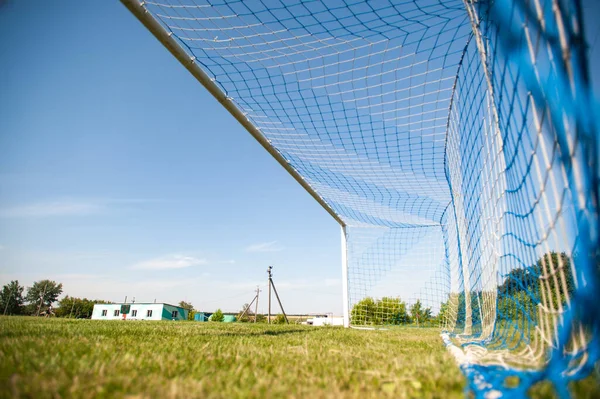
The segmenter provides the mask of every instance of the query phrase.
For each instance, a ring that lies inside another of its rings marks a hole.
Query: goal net
[[[351,326],[367,328],[398,325],[441,326],[446,344],[459,360],[473,390],[478,395],[501,392],[523,393],[532,383],[549,378],[563,395],[568,381],[588,374],[599,357],[598,248],[597,119],[593,112],[580,3],[576,0],[345,0],[162,0],[154,1],[122,0],[125,5],[342,226],[345,318]],[[511,389],[505,386],[508,375],[519,379]]]

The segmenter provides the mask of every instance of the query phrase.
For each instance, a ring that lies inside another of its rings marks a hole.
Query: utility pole
[[[270,313],[271,315],[270,308],[270,297],[271,287],[272,287],[281,310],[283,314],[287,324],[289,324],[289,321],[285,312],[282,305],[272,278],[272,266],[269,266],[267,270],[269,277],[269,324],[270,322]]]
[[[268,324],[272,323],[271,322],[271,291],[272,271],[272,266],[268,266],[267,272],[268,274]]]
[[[258,286],[257,285],[256,292],[256,297],[255,312],[254,323],[258,322],[257,321],[257,316],[258,306],[259,296],[260,290]]]
[[[256,323],[257,319],[258,300],[259,294],[260,291],[258,286],[257,285],[256,294],[253,299],[244,310],[240,316],[239,317],[240,321],[243,318],[246,313],[250,311],[252,304],[256,301],[255,315],[254,319],[254,323]]]

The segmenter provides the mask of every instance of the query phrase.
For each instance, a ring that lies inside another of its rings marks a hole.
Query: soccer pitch
[[[461,372],[443,346],[437,329],[404,328],[380,331],[359,330],[330,327],[280,326],[262,324],[171,322],[136,322],[46,319],[27,317],[2,317],[0,321],[0,397],[149,397],[172,398],[211,397],[463,397],[465,383]],[[593,378],[580,383],[576,389],[577,397],[593,397],[600,392]],[[543,387],[536,389],[533,396],[548,397],[549,391]]]

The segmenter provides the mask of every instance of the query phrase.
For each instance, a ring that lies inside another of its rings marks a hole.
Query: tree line
[[[496,295],[496,320],[536,322],[538,315],[538,305],[543,299],[554,308],[566,302],[567,296],[572,297],[575,286],[571,266],[571,259],[566,253],[553,251],[543,255],[532,265],[511,270],[498,287]],[[456,328],[463,328],[466,323],[466,302],[469,297],[471,312],[471,322],[474,334],[481,328],[481,306],[484,302],[484,297],[490,293],[474,290],[467,296],[464,291],[451,295],[447,301],[441,303],[439,313],[434,317],[430,308],[417,301],[410,306],[398,298],[386,297],[379,299],[368,297],[364,298],[353,306],[351,313],[352,323],[356,325],[398,325],[405,324],[422,325],[443,324],[450,316],[450,308],[456,307]],[[551,276],[560,268],[562,272],[556,274],[558,285],[553,278],[541,279],[542,275]]]
[[[502,283],[498,286],[496,304],[496,320],[515,321],[536,322],[538,318],[538,304],[544,301],[553,308],[558,308],[559,304],[564,305],[568,297],[572,297],[575,286],[573,275],[571,269],[571,258],[564,252],[556,252],[552,251],[541,256],[534,265],[512,269],[505,277]],[[470,293],[472,324],[476,330],[481,323],[481,307],[485,293],[480,291],[473,291]],[[458,297],[458,311],[456,323],[457,328],[462,328],[465,323],[465,295],[462,291]],[[556,276],[556,283],[552,277]],[[544,280],[543,276],[547,276]]]
[[[32,286],[26,288],[20,285],[17,279],[3,286],[0,292],[0,315],[49,316],[77,318],[90,318],[95,304],[109,304],[114,302],[96,299],[79,298],[67,295],[58,301],[58,297],[63,293],[63,284],[47,279],[34,282]],[[193,321],[196,311],[190,302],[180,301],[178,305],[188,311],[188,319]],[[53,303],[58,303],[58,307],[53,307]]]
[[[0,312],[4,315],[54,316],[61,317],[87,318],[91,317],[94,305],[98,303],[109,303],[111,302],[100,300],[92,300],[85,298],[78,298],[67,296],[58,301],[58,307],[54,309],[53,304],[57,301],[59,296],[63,293],[63,284],[50,280],[46,279],[37,281],[30,287],[26,287],[20,285],[18,280],[14,280],[3,286],[0,292]]]
[[[370,297],[366,297],[354,305],[351,312],[352,325],[397,325],[412,324],[419,325],[430,324],[435,321],[430,307],[426,307],[418,300],[410,306],[399,298],[387,297],[376,299]]]
[[[496,295],[496,320],[508,322],[518,321],[532,323],[538,320],[538,304],[543,302],[556,309],[559,304],[565,305],[567,297],[572,297],[575,285],[571,267],[571,258],[564,252],[556,252],[552,251],[543,255],[532,265],[512,269],[498,287]],[[457,330],[465,327],[466,321],[466,296],[464,290],[442,304],[440,310],[440,319],[449,316],[450,302],[457,303],[456,325]],[[472,331],[476,333],[481,330],[481,306],[487,293],[482,291],[475,290],[470,292],[471,317]]]
[[[63,285],[54,281],[46,279],[34,282],[31,287],[22,287],[16,279],[3,286],[0,292],[0,315],[49,316],[79,318],[90,318],[95,304],[109,304],[114,302],[96,299],[79,298],[67,295],[58,301],[59,296],[63,293]],[[194,316],[198,312],[190,302],[180,301],[178,306],[188,311],[188,320],[194,320]],[[249,305],[245,304],[237,319],[241,322],[253,321],[255,315],[249,309],[243,317],[239,317]],[[218,308],[211,316],[211,321],[224,322],[225,314]],[[286,323],[283,315],[277,315],[272,322],[276,324]],[[266,322],[266,317],[262,315],[256,315],[258,322]],[[52,306],[57,303],[57,307]]]

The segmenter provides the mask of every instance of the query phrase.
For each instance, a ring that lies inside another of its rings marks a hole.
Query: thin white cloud
[[[231,259],[232,260],[224,260],[217,262],[220,264],[228,264],[232,265],[236,263],[235,260]]]
[[[62,281],[63,280],[95,280],[103,278],[105,276],[98,274],[93,274],[73,273],[68,273],[64,274],[60,274],[55,276],[55,279]]]
[[[131,268],[139,270],[156,270],[179,269],[207,264],[207,260],[185,255],[176,254],[172,255],[151,259],[134,264]]]
[[[72,216],[93,214],[99,212],[102,208],[101,204],[93,202],[79,201],[51,201],[11,207],[5,208],[0,208],[0,217],[4,218],[41,217],[64,216]]]
[[[250,245],[251,246],[246,247],[246,251],[249,252],[278,252],[283,250],[283,247],[277,245],[277,241],[270,241],[272,242],[267,242]]]
[[[160,201],[156,199],[118,198],[94,198],[90,199],[63,199],[33,203],[6,207],[0,207],[0,218],[31,218],[63,216],[81,216],[99,213],[115,207],[128,207],[136,205]]]

